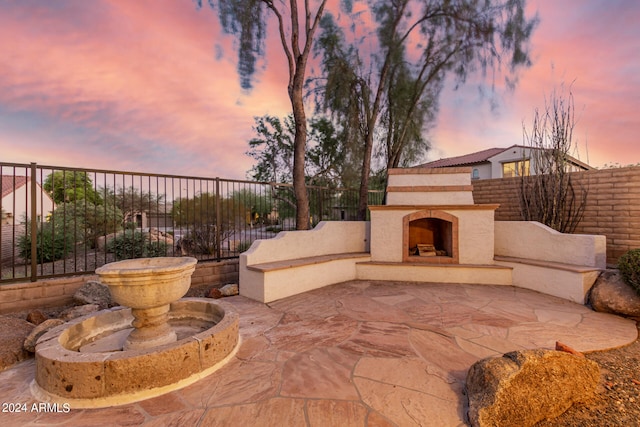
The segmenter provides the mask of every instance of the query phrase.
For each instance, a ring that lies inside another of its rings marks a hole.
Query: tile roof
[[[508,147],[506,148],[492,148],[460,156],[441,159],[419,165],[414,167],[421,168],[433,168],[468,165],[487,161],[490,158],[512,147]]]
[[[472,165],[488,161],[492,157],[512,148],[516,147],[525,148],[529,148],[518,144],[503,148],[491,148],[484,150],[460,156],[441,159],[415,166],[415,168],[435,168],[459,166]],[[585,170],[594,169],[591,166],[569,155],[567,158],[569,162],[574,164]]]
[[[10,194],[16,189],[27,183],[27,178],[28,177],[24,176],[2,175],[0,179],[2,186],[2,198]]]

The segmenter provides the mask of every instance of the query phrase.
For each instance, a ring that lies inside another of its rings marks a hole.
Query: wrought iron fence
[[[152,256],[193,256],[201,260],[221,260],[235,258],[255,240],[274,237],[279,231],[295,229],[295,200],[292,185],[225,179],[46,166],[31,164],[0,163],[0,185],[2,189],[0,231],[1,283],[23,279],[36,279],[68,275],[86,274],[107,263],[123,259]],[[357,190],[308,186],[312,226],[323,220],[355,220],[358,201]],[[382,191],[370,191],[369,204],[382,204]]]

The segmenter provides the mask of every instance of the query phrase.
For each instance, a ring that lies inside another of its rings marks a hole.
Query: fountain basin
[[[121,307],[101,311],[97,314],[83,317],[53,329],[41,337],[36,348],[36,377],[32,385],[32,392],[41,401],[67,403],[73,408],[111,406],[133,402],[160,395],[186,386],[214,372],[234,355],[239,343],[239,316],[235,309],[228,303],[196,298],[185,298],[170,304],[168,315],[168,324],[177,336],[177,341],[148,349],[122,350],[122,346],[132,328],[133,316],[130,309]]]
[[[184,296],[189,289],[191,282],[191,276],[197,263],[197,259],[190,257],[157,257],[125,260],[104,265],[96,270],[101,282],[108,286],[114,301],[123,306],[130,307],[134,318],[131,323],[134,327],[126,339],[124,346],[124,350],[141,350],[155,347],[177,341],[176,333],[167,323],[170,304]]]

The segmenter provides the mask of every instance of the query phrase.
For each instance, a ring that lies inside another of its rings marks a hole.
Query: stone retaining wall
[[[51,307],[69,304],[73,302],[72,298],[77,289],[88,281],[97,280],[97,275],[82,275],[51,279],[45,279],[34,282],[26,282],[0,285],[0,314],[14,312],[34,308]],[[221,285],[238,282],[238,258],[219,262],[206,262],[198,263],[192,277],[192,287]]]
[[[577,228],[575,233],[605,235],[607,239],[607,263],[615,263],[620,256],[630,249],[640,248],[640,166],[599,170],[572,173],[572,177],[578,185],[588,186],[588,199],[584,218]],[[475,203],[497,203],[501,205],[496,211],[495,219],[503,221],[521,220],[517,185],[520,178],[504,178],[502,179],[479,180],[473,181],[473,194]]]

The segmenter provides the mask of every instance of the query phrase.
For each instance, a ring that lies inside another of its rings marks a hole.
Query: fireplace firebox
[[[458,218],[448,213],[437,210],[423,210],[404,216],[403,221],[403,262],[416,262],[442,264],[457,264],[459,259],[458,254]]]

